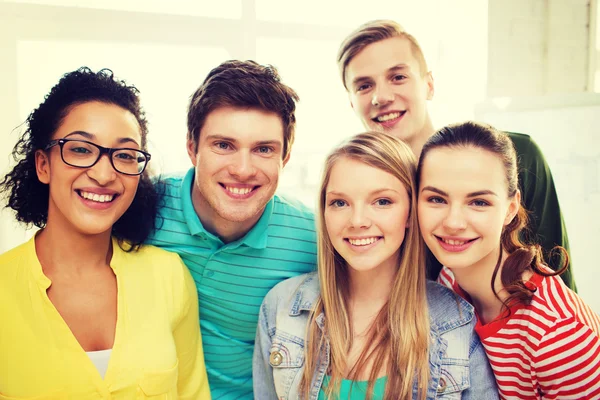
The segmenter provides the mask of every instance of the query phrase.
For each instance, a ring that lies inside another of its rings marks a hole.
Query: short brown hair
[[[345,75],[347,67],[351,60],[366,47],[371,44],[390,38],[398,37],[407,39],[410,43],[413,54],[418,61],[422,76],[428,72],[427,64],[422,50],[416,38],[404,30],[402,26],[395,21],[387,20],[373,20],[362,25],[345,38],[338,51],[337,61],[344,87],[348,89]]]
[[[295,114],[295,103],[300,99],[295,91],[281,82],[277,69],[270,65],[262,65],[250,60],[244,61],[230,60],[224,62],[209,72],[202,84],[193,95],[189,104],[187,121],[188,127],[187,140],[193,140],[195,149],[197,151],[200,132],[208,114],[218,107],[228,107],[253,108],[275,113],[281,118],[284,128],[283,159],[288,156],[294,140],[296,119]]]

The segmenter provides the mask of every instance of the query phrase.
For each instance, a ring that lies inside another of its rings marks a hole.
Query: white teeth
[[[391,113],[383,115],[377,117],[377,121],[382,122],[383,122],[397,118],[401,117],[400,116],[400,112],[393,112],[395,113]]]
[[[376,237],[370,237],[372,238],[353,239],[349,239],[349,242],[353,245],[358,246],[362,246],[371,244],[378,240],[378,238]]]
[[[243,195],[250,193],[252,190],[252,188],[245,187],[247,188],[230,187],[226,186],[226,189],[230,192],[234,194],[238,194]]]
[[[441,239],[446,243],[452,245],[462,245],[468,242],[466,241],[453,240],[447,239]]]
[[[95,193],[80,191],[80,195],[84,198],[93,201],[103,203],[112,201],[114,197],[114,195],[107,195],[109,194],[100,195]]]

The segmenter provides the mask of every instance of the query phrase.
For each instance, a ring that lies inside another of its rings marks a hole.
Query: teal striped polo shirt
[[[191,186],[195,180],[193,167],[184,177],[168,177],[160,181],[164,186],[164,201],[159,211],[157,224],[158,228],[148,242],[159,247],[178,253],[188,267],[197,285],[200,319],[206,366],[213,400],[236,399],[252,399],[252,359],[255,335],[260,305],[267,292],[279,282],[291,277],[315,270],[316,266],[316,236],[313,212],[299,202],[286,200],[277,195],[267,204],[262,216],[253,228],[242,239],[226,244],[217,237],[204,229],[193,207],[191,196]]]

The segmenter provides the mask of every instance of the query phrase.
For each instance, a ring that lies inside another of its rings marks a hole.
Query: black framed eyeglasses
[[[112,167],[118,172],[127,175],[139,175],[143,173],[151,157],[149,153],[137,149],[127,148],[107,148],[88,141],[76,139],[58,139],[50,141],[44,150],[48,150],[54,146],[59,145],[61,152],[61,158],[64,163],[71,166],[81,168],[88,168],[94,166],[99,160],[103,154],[108,154]]]

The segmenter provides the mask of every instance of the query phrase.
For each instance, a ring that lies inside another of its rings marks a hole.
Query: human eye
[[[228,142],[224,141],[218,141],[213,144],[213,146],[219,151],[228,151],[232,149],[232,145]]]
[[[487,201],[480,199],[475,199],[471,201],[471,205],[475,206],[476,207],[485,207],[490,206],[490,203]]]
[[[113,157],[118,159],[120,161],[136,161],[139,157],[138,152],[134,150],[119,150],[119,151],[115,153]]]
[[[344,200],[338,199],[334,199],[329,202],[329,206],[332,207],[337,208],[341,208],[348,204]]]
[[[392,81],[396,82],[400,82],[406,79],[407,78],[406,75],[398,74],[394,75],[393,74]]]
[[[445,204],[445,200],[442,198],[438,196],[431,196],[427,198],[427,202],[434,204]]]
[[[355,92],[362,92],[367,90],[372,87],[370,83],[363,83],[358,85],[357,86],[355,90],[357,91]]]
[[[69,150],[75,153],[77,153],[86,154],[91,152],[88,148],[82,147],[73,147]]]
[[[375,202],[376,205],[381,206],[387,206],[392,204],[392,202],[390,199],[386,198],[380,198],[382,199],[377,199]]]
[[[272,147],[268,146],[261,146],[257,148],[257,152],[263,155],[268,155],[273,153],[274,151],[274,149]]]
[[[86,156],[91,154],[97,152],[97,150],[92,144],[82,141],[66,141],[63,149],[74,156]]]

